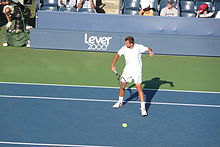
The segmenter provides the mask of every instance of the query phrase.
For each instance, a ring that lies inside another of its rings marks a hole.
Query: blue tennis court
[[[118,109],[112,109],[112,105],[116,102],[118,94],[118,88],[104,87],[75,86],[61,85],[12,83],[0,83],[0,147],[53,146],[96,147],[112,146],[117,147],[169,147],[173,146],[184,147],[188,146],[203,147],[220,147],[220,92],[214,92],[179,91],[161,90],[144,90],[149,115],[146,117],[141,117],[139,110],[139,103],[134,89],[130,89],[126,91],[126,95],[127,101],[125,107]],[[127,123],[129,127],[122,127],[122,123]]]

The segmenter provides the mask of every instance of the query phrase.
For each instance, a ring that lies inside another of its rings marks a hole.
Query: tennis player
[[[142,62],[141,57],[142,53],[147,52],[149,52],[150,57],[151,56],[155,55],[154,54],[151,48],[146,47],[140,44],[135,44],[134,42],[134,38],[131,36],[129,36],[125,38],[125,46],[122,47],[115,55],[112,62],[112,71],[115,71],[116,69],[115,65],[117,61],[120,56],[124,55],[126,63],[125,67],[123,71],[122,76],[124,80],[121,80],[121,85],[119,93],[119,98],[117,102],[113,105],[113,108],[119,108],[123,106],[123,100],[125,92],[125,88],[128,82],[130,83],[133,79],[134,81],[134,83],[138,92],[139,97],[141,106],[140,111],[141,109],[141,115],[143,116],[147,116],[147,112],[145,107],[144,94],[142,88]]]

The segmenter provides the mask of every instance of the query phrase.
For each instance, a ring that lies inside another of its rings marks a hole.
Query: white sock
[[[120,97],[119,95],[119,102],[123,103],[121,102],[123,102],[123,97]]]
[[[140,105],[141,103],[141,108],[145,108],[145,106],[146,102],[141,102]]]

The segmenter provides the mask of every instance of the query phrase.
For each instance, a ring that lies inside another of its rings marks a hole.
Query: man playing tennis
[[[124,80],[121,80],[121,84],[119,94],[119,99],[113,106],[113,108],[119,108],[123,106],[123,99],[125,92],[125,88],[128,82],[131,82],[133,79],[138,93],[141,105],[141,109],[140,107],[142,117],[143,116],[147,116],[146,108],[145,107],[144,94],[143,92],[141,82],[142,84],[142,62],[141,57],[142,53],[147,52],[149,52],[150,57],[151,56],[155,55],[154,54],[151,48],[146,47],[140,44],[135,44],[134,42],[134,38],[131,36],[129,36],[125,38],[125,46],[122,47],[116,54],[113,59],[112,64],[112,71],[116,71],[116,69],[115,65],[118,59],[121,55],[124,55],[125,57],[126,64],[124,69],[123,72],[122,76]]]

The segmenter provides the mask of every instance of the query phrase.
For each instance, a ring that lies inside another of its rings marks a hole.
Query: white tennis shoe
[[[147,108],[140,108],[141,112],[142,117],[143,116],[147,116],[148,115],[146,109]]]
[[[113,108],[117,109],[118,108],[123,107],[123,103],[118,101],[119,102],[116,102],[113,106]]]
[[[6,43],[3,43],[3,46],[6,47],[8,46],[8,43],[4,42]]]

